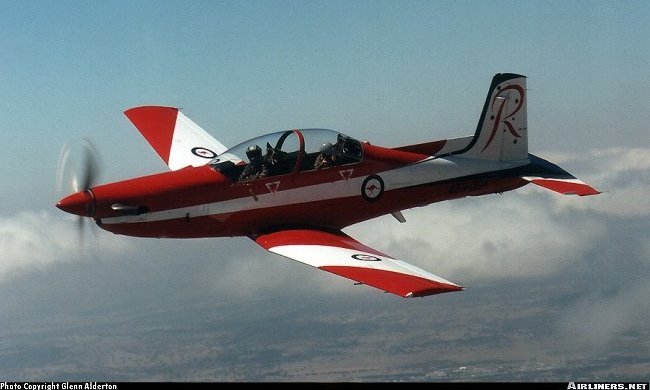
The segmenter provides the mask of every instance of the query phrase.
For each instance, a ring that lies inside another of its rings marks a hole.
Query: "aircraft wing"
[[[258,244],[269,251],[309,265],[382,290],[404,297],[417,297],[462,290],[460,286],[402,261],[398,260],[362,244],[341,232],[328,232],[317,230],[300,229],[296,230],[284,230],[260,236],[254,239]]]
[[[223,153],[227,148],[180,111],[179,108],[158,106],[142,106],[126,110],[125,114],[168,166],[173,171],[189,166],[203,166],[219,154]]]

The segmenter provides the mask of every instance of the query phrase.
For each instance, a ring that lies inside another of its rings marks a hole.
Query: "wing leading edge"
[[[259,236],[255,240],[258,244],[269,251],[309,265],[379,289],[404,297],[418,297],[462,290],[460,286],[407,263],[393,258],[360,243],[342,232],[328,232],[316,230],[299,229],[295,230],[285,230]]]

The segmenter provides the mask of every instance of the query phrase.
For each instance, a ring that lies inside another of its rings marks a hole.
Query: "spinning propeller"
[[[65,197],[58,202],[56,206],[62,210],[79,216],[77,228],[82,235],[85,217],[91,217],[94,215],[95,203],[91,188],[96,182],[100,172],[100,162],[99,155],[96,148],[90,140],[84,137],[81,146],[81,153],[82,157],[80,161],[74,161],[74,154],[69,146],[65,145],[60,152],[57,170],[56,186],[59,194],[72,190],[74,193]],[[63,188],[66,182],[70,183],[67,188]]]

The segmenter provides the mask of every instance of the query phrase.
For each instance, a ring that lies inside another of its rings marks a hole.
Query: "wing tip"
[[[128,108],[123,112],[125,113],[128,117],[129,113],[134,113],[139,111],[148,110],[158,110],[162,111],[166,110],[171,111],[176,111],[181,110],[177,107],[172,106],[150,105],[144,105],[140,106],[136,106]]]
[[[454,285],[441,284],[440,286],[433,287],[415,291],[412,291],[404,295],[405,298],[413,298],[422,297],[439,294],[451,292],[464,291],[464,287],[460,286],[454,284]]]

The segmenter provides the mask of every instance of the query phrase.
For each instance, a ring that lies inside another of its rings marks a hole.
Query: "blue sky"
[[[328,334],[345,325],[334,318],[351,318],[350,331],[366,332],[374,321],[396,321],[395,313],[441,329],[446,323],[420,318],[422,312],[442,311],[458,329],[458,341],[480,333],[487,339],[503,335],[494,328],[463,327],[460,315],[469,315],[478,324],[495,320],[481,305],[509,313],[511,307],[541,306],[532,319],[548,318],[534,344],[539,353],[525,352],[520,339],[502,339],[502,349],[488,343],[465,344],[453,358],[458,365],[469,366],[468,350],[495,351],[511,370],[503,378],[540,379],[543,370],[517,371],[525,361],[540,360],[559,368],[563,363],[546,357],[555,354],[576,363],[574,374],[595,372],[593,361],[625,337],[631,347],[619,353],[647,369],[648,327],[613,320],[619,315],[647,325],[648,316],[638,313],[650,286],[637,277],[649,271],[647,246],[650,137],[646,124],[650,123],[650,6],[647,2],[343,1],[107,1],[1,1],[0,21],[0,169],[4,184],[1,189],[0,289],[6,298],[0,309],[0,321],[12,323],[0,337],[17,341],[18,328],[40,348],[54,348],[46,340],[67,343],[65,318],[48,328],[25,325],[43,321],[47,313],[64,313],[74,322],[96,313],[80,332],[85,343],[71,346],[81,359],[102,359],[87,345],[103,346],[117,340],[114,361],[128,352],[148,356],[159,348],[177,351],[177,338],[157,348],[157,337],[133,348],[132,337],[148,330],[135,311],[177,314],[190,300],[213,310],[221,304],[234,320],[192,338],[196,345],[228,333],[233,351],[258,352],[258,375],[227,363],[233,355],[191,350],[217,360],[237,375],[209,371],[191,372],[175,366],[175,376],[162,379],[334,379],[403,378],[387,368],[368,377],[327,360],[339,353],[380,356],[379,367],[395,366],[378,340],[397,334],[392,350],[406,355],[413,346],[408,335],[387,325],[356,344],[360,349],[329,344],[327,349],[306,330],[301,346],[291,345],[292,325],[267,348],[234,342],[243,323],[259,320],[241,312],[238,307],[261,313],[262,320],[291,318]],[[400,227],[385,219],[352,227],[350,233],[365,242],[450,279],[476,286],[474,291],[415,303],[389,299],[372,291],[362,291],[262,251],[245,240],[152,241],[110,236],[104,232],[88,236],[91,246],[78,249],[73,221],[53,207],[60,194],[55,191],[56,160],[64,144],[75,146],[84,135],[94,140],[104,163],[103,180],[117,180],[164,170],[164,165],[123,115],[124,109],[145,104],[174,105],[228,146],[263,133],[297,127],[329,127],[377,144],[391,146],[473,134],[491,77],[500,71],[528,75],[530,151],[550,158],[607,193],[598,199],[566,200],[528,189],[504,196],[505,203],[491,198],[436,205],[406,212],[409,223]],[[38,372],[37,378],[105,377],[115,366],[98,364],[98,371],[78,370],[83,360],[66,361],[68,371],[56,371],[64,359],[39,360],[26,358],[7,373]],[[443,361],[422,359],[432,365],[412,374],[414,378],[472,379]],[[299,356],[285,377],[273,377],[281,362],[263,357],[272,350],[284,356]],[[120,373],[122,379],[159,378],[153,368],[134,364]],[[123,312],[125,328],[102,340],[102,322]],[[579,341],[580,359],[572,361],[551,335]],[[608,354],[611,377],[635,377],[632,369]],[[526,228],[512,230],[508,217],[514,213],[526,221]],[[516,335],[520,320],[508,317],[501,325]],[[508,285],[527,286],[531,294],[508,295]],[[422,325],[413,336],[442,342]],[[331,312],[332,318],[321,312],[315,325],[308,319],[319,306]],[[461,240],[468,230],[481,238],[472,246]],[[305,374],[318,371],[311,361],[331,368],[319,377]],[[576,321],[571,312],[592,320],[589,327]],[[502,302],[485,304],[492,291]],[[522,327],[534,335],[539,330],[526,322]],[[14,361],[9,356],[0,349],[0,362]],[[23,342],[11,345],[30,356]],[[231,294],[243,285],[253,293]],[[306,296],[302,303],[290,298],[294,293]],[[499,227],[483,226],[477,220],[492,221]],[[187,265],[178,259],[206,259]],[[532,293],[554,297],[548,303]],[[187,326],[209,326],[196,320]],[[605,318],[600,307],[614,314]]]
[[[515,72],[528,75],[531,92],[530,118],[537,130],[531,133],[532,150],[578,151],[593,147],[637,145],[640,137],[647,143],[648,103],[649,53],[646,42],[648,9],[646,2],[626,2],[624,6],[606,2],[392,2],[156,2],[3,2],[1,46],[4,55],[0,67],[3,143],[10,150],[0,158],[14,181],[26,174],[21,155],[29,138],[29,149],[39,162],[55,160],[60,145],[90,135],[111,162],[124,161],[106,174],[137,166],[147,166],[133,173],[140,174],[164,168],[148,151],[121,111],[142,104],[176,105],[229,146],[261,133],[295,127],[334,128],[377,143],[389,145],[472,134],[490,77],[497,72]]]

